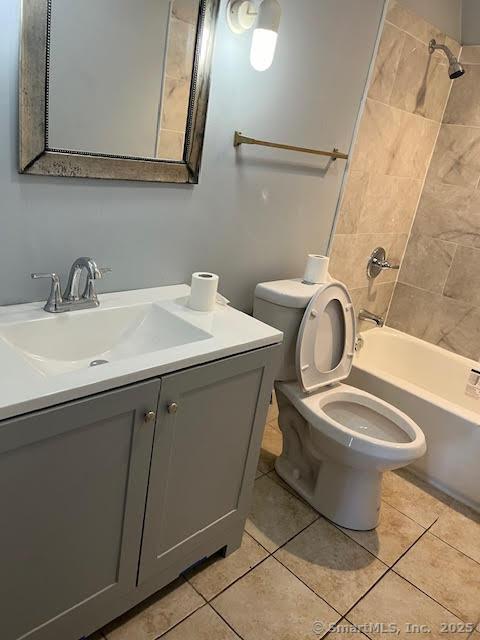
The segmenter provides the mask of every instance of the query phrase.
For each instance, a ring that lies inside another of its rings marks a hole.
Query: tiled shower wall
[[[451,85],[447,72],[446,59],[439,52],[430,57],[427,44],[431,38],[447,43],[455,53],[459,53],[459,45],[422,19],[411,13],[394,0],[389,7],[366,104],[360,127],[331,252],[331,274],[348,285],[357,309],[363,307],[385,316],[392,296],[398,271],[385,271],[373,282],[366,279],[366,267],[369,255],[375,247],[383,245],[391,262],[398,263],[402,258],[440,126]]]
[[[188,108],[197,24],[199,8],[199,0],[172,0],[169,28],[169,32],[165,66],[161,118],[156,156],[163,159],[176,160],[182,160],[184,139]]]
[[[480,46],[463,47],[461,58],[467,73],[454,82],[414,223],[388,316],[389,325],[428,341],[476,360],[480,358]]]

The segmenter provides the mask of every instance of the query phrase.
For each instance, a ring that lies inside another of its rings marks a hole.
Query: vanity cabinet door
[[[277,351],[276,347],[269,347],[163,377],[152,458],[139,577],[140,584],[151,579],[160,579],[162,575],[176,575],[202,558],[208,545],[219,544],[210,553],[226,545],[237,546],[240,541],[249,505],[269,400]]]
[[[88,634],[119,613],[118,602],[125,593],[135,588],[154,427],[154,422],[144,422],[145,412],[156,409],[160,385],[158,380],[128,387],[0,423],[0,639],[5,640],[31,639],[38,640],[78,638]]]

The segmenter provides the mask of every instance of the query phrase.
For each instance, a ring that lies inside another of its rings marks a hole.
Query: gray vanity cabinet
[[[207,549],[209,538],[223,539],[223,544],[232,549],[239,545],[248,508],[271,387],[273,373],[271,358],[266,360],[266,354],[274,349],[264,349],[163,377],[162,381],[150,476],[139,577],[140,584],[155,575],[178,575],[178,571],[201,558],[200,548]]]
[[[278,344],[90,397],[0,422],[0,640],[77,640],[95,631],[160,589],[193,564],[222,548],[228,553],[240,545],[249,504],[278,351]]]
[[[83,630],[96,618],[101,625],[102,618],[109,610],[116,611],[115,604],[121,594],[135,588],[154,426],[144,421],[145,412],[156,408],[161,382],[154,380],[0,423],[0,636],[2,640],[15,640],[26,637],[38,640],[61,640],[84,636]]]

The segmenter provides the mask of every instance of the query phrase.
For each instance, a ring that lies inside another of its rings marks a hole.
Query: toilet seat
[[[346,448],[351,452],[362,453],[368,457],[381,458],[386,462],[390,460],[401,466],[404,461],[409,461],[425,453],[425,439],[423,433],[416,423],[401,411],[377,397],[364,391],[345,384],[338,384],[312,394],[304,393],[297,383],[289,383],[278,383],[278,387],[287,397],[298,411],[310,425],[312,439],[315,440],[316,431],[323,436]],[[351,417],[358,416],[358,424],[354,425],[329,410],[340,403],[348,403],[351,409]],[[358,428],[365,420],[365,408],[368,413],[368,420],[373,428],[364,430]],[[381,431],[387,427],[385,435],[390,437],[381,437]],[[375,426],[380,427],[380,432],[373,434]],[[392,438],[392,432],[398,436]]]
[[[355,348],[356,325],[354,308],[348,291],[344,284],[334,280],[333,282],[322,285],[311,299],[303,317],[297,339],[296,352],[296,362],[297,378],[305,391],[312,392],[324,386],[346,379],[351,371]]]

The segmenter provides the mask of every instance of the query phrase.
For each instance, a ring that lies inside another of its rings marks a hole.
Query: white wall
[[[345,166],[344,161],[335,162],[326,173],[323,159],[264,149],[244,148],[236,155],[232,145],[234,128],[254,136],[308,146],[349,148],[382,11],[384,0],[282,0],[283,16],[276,59],[271,70],[261,75],[252,70],[248,61],[250,36],[238,37],[229,32],[225,23],[225,0],[221,5],[213,70],[213,78],[201,182],[197,187],[24,176],[16,174],[17,49],[18,43],[19,1],[0,0],[0,85],[0,125],[2,132],[0,151],[0,304],[45,299],[49,283],[29,280],[30,271],[58,271],[64,279],[74,257],[88,255],[113,268],[100,290],[119,290],[188,281],[191,271],[208,270],[221,274],[221,291],[241,308],[249,309],[256,281],[301,275],[306,253],[326,251]]]
[[[462,42],[466,45],[480,45],[480,0],[463,0],[462,32]]]
[[[399,0],[406,6],[410,8],[414,12],[428,21],[461,43],[462,29],[462,0]],[[479,0],[470,0],[473,2],[479,2]]]

